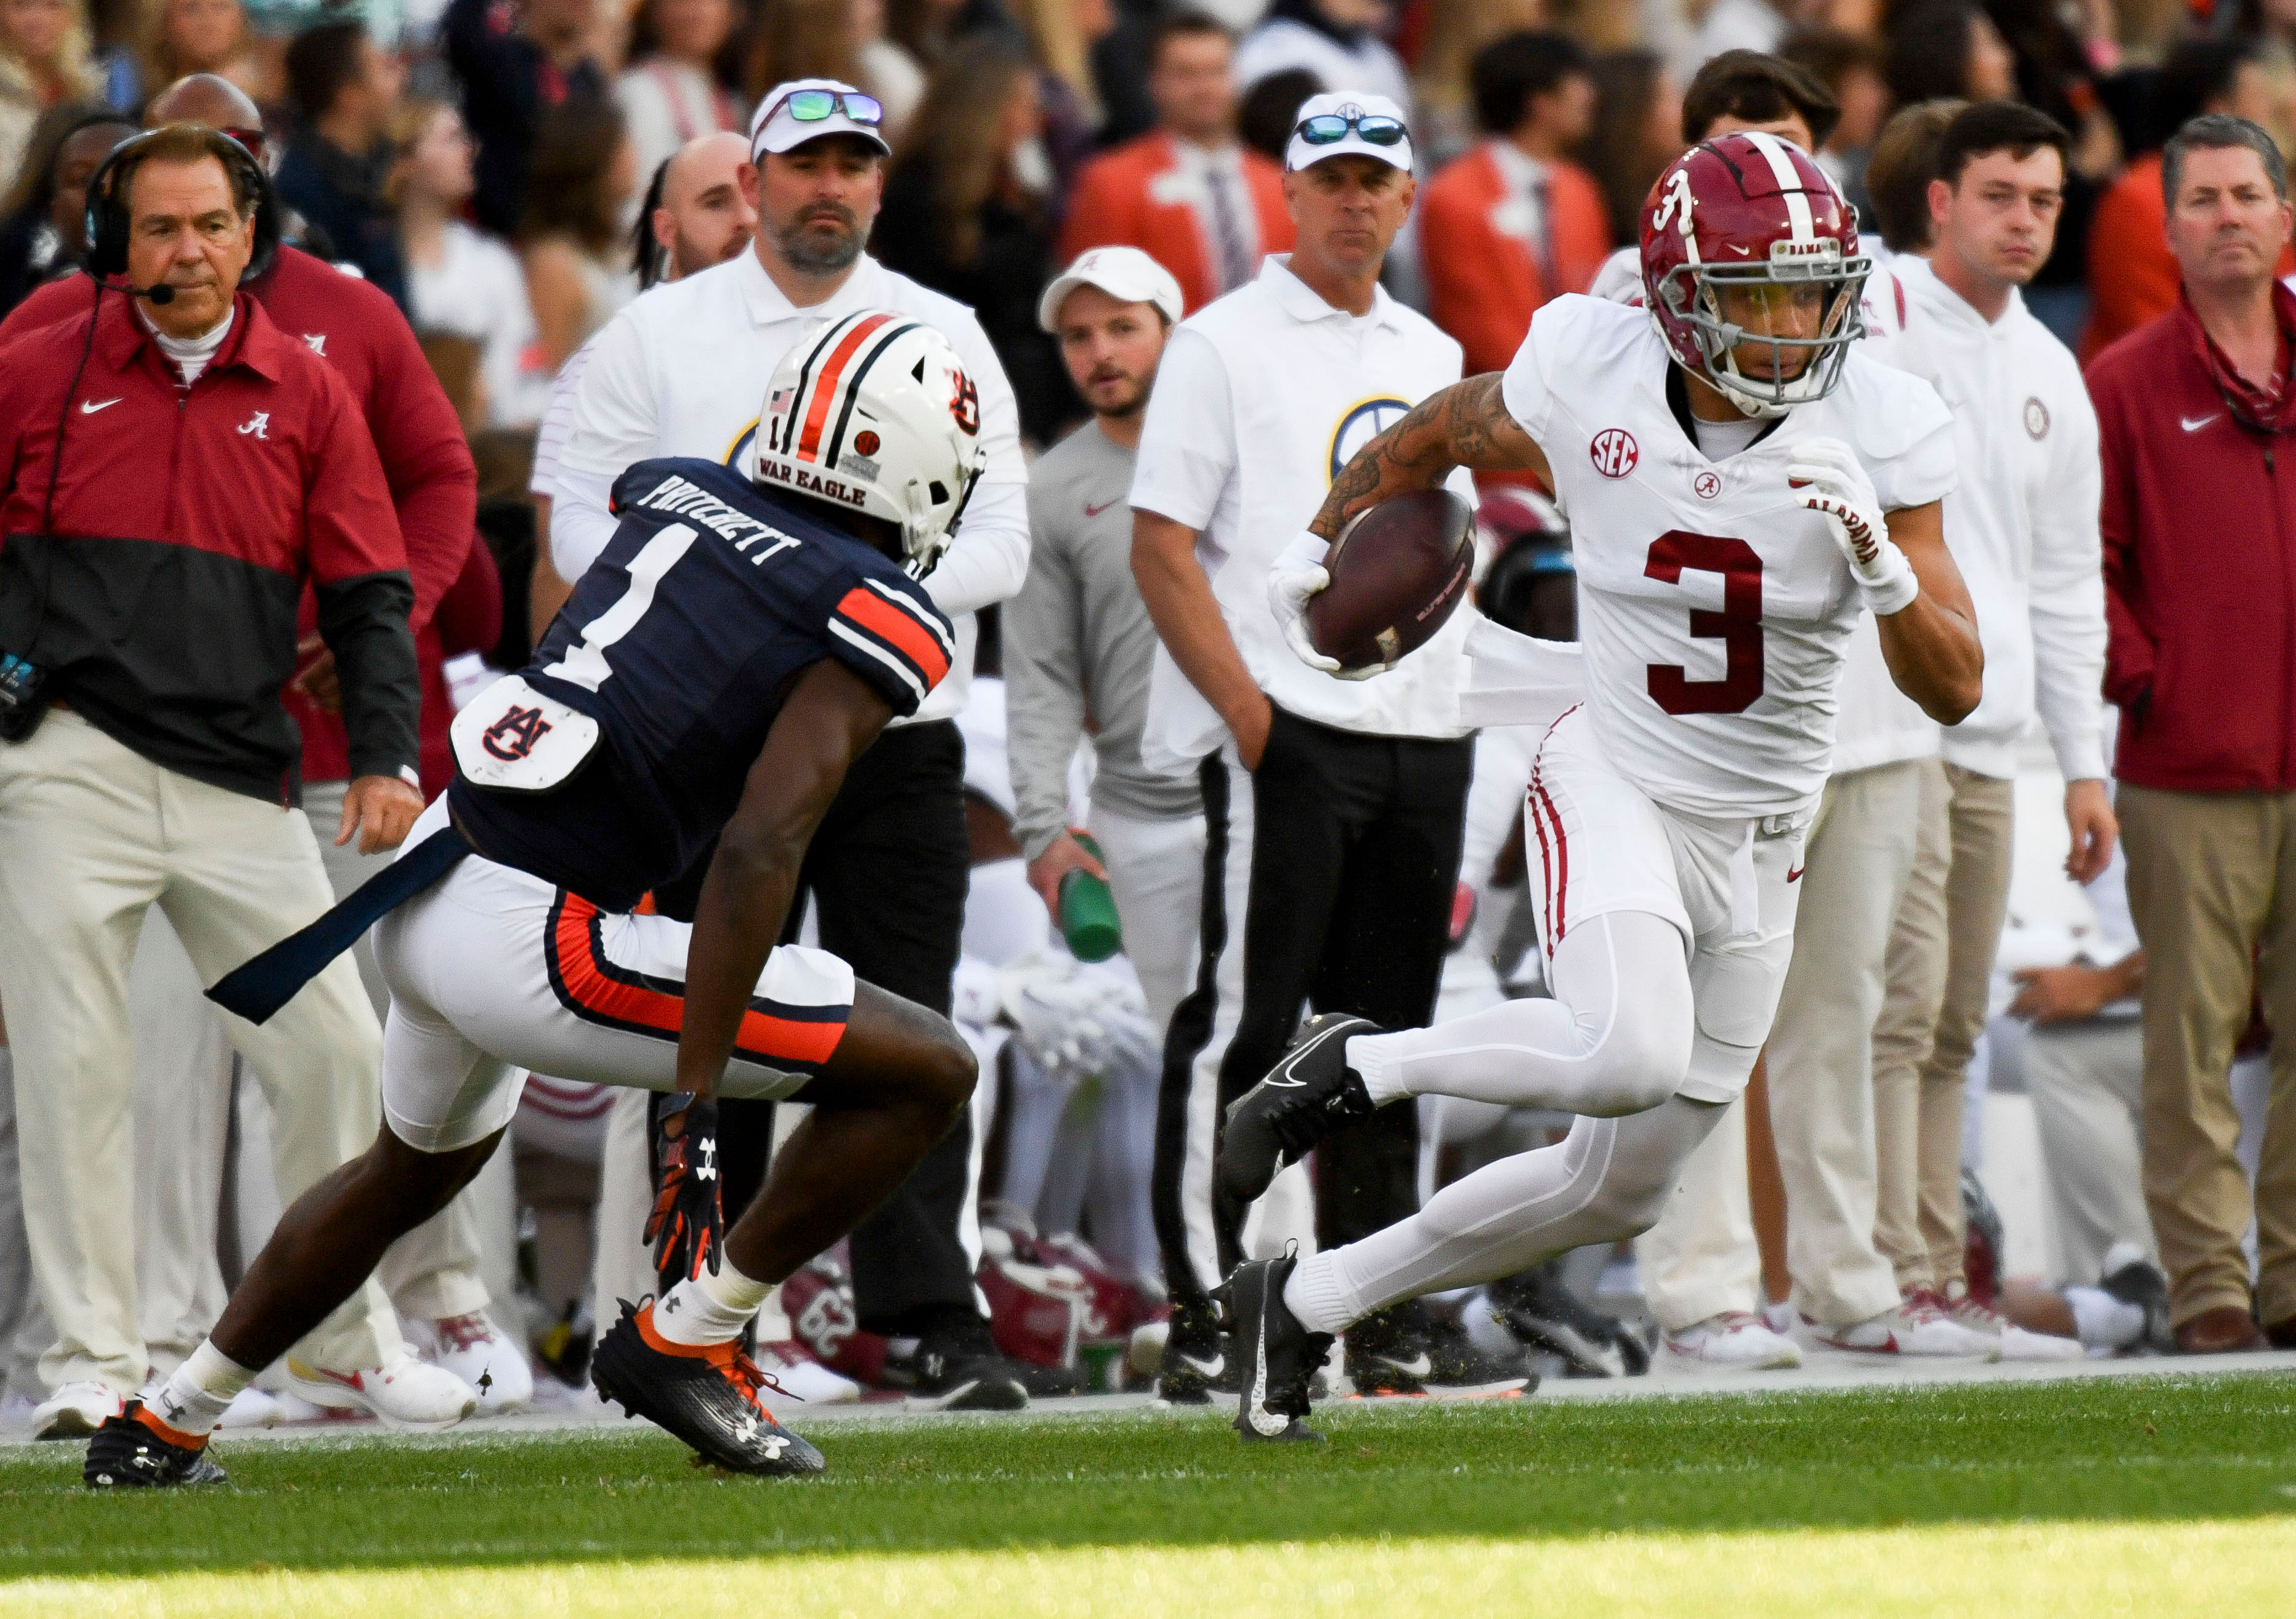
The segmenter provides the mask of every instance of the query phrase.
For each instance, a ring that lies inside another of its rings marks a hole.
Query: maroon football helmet
[[[1693,147],[1663,172],[1644,205],[1641,241],[1646,308],[1674,357],[1752,415],[1774,417],[1826,395],[1835,386],[1849,346],[1865,334],[1858,314],[1861,291],[1873,262],[1860,252],[1854,212],[1815,160],[1792,143],[1761,131],[1724,135]],[[1719,292],[1726,287],[1802,287],[1815,284],[1824,295],[1823,314],[1815,337],[1750,336],[1785,356],[1800,351],[1808,357],[1796,375],[1754,376],[1740,371],[1733,350],[1751,334],[1726,318]]]

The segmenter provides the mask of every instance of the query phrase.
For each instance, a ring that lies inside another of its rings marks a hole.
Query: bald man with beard
[[[283,333],[299,338],[344,376],[373,437],[401,529],[415,598],[410,621],[422,646],[432,616],[472,560],[477,476],[458,419],[397,304],[375,288],[297,246],[282,245],[270,269],[243,284]],[[139,1097],[166,1098],[163,1114],[138,1101],[142,1131],[184,1168],[140,1220],[155,1252],[141,1262],[144,1333],[155,1359],[198,1342],[222,1301],[212,1255],[225,1111],[215,1092],[228,1081],[227,1053],[187,958],[154,912],[130,985],[144,1051],[168,1058],[168,1076],[139,1074]],[[379,1274],[422,1347],[447,1346],[437,1358],[467,1380],[493,1374],[488,1392],[530,1388],[523,1352],[486,1329],[487,1289],[478,1277],[478,1226],[469,1195],[394,1248]],[[313,654],[286,705],[303,733],[304,805],[324,851],[336,856],[343,794],[351,772],[341,719],[308,691],[332,692],[332,661],[317,640],[316,603],[306,592],[299,629]],[[149,103],[146,127],[196,122],[221,130],[265,160],[267,145],[261,111],[243,92],[221,77],[199,73],[175,82]],[[84,312],[94,292],[82,272],[41,286],[0,324],[0,341]]]

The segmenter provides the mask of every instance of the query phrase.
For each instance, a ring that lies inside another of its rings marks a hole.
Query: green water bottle
[[[1109,883],[1078,867],[1063,875],[1058,891],[1062,931],[1070,951],[1079,962],[1095,963],[1110,958],[1121,948],[1120,925]],[[1085,832],[1071,827],[1070,835],[1096,862],[1103,859],[1096,842]]]

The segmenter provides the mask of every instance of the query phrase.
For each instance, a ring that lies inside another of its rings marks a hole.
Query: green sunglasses
[[[1294,135],[1312,145],[1330,145],[1343,140],[1351,129],[1366,144],[1385,148],[1405,143],[1408,134],[1406,125],[1398,119],[1383,115],[1345,115],[1334,113],[1311,116],[1296,126]]]
[[[880,125],[883,118],[882,105],[874,98],[858,92],[842,92],[813,88],[791,92],[773,111],[785,106],[792,118],[800,122],[821,121],[841,111],[852,123],[869,126]]]

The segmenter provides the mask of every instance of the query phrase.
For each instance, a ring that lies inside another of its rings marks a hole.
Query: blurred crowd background
[[[2029,303],[2085,357],[2173,302],[2175,280],[2159,238],[2158,149],[2169,132],[2203,107],[2236,112],[2296,140],[2296,0],[1209,0],[1204,33],[1172,29],[1177,6],[1149,0],[506,0],[318,4],[295,0],[0,0],[0,312],[76,261],[78,188],[93,162],[58,159],[72,134],[107,116],[134,120],[150,93],[189,71],[221,73],[264,107],[285,197],[323,243],[397,298],[419,332],[471,338],[483,351],[460,390],[472,421],[497,430],[535,425],[556,367],[637,288],[626,241],[649,175],[682,142],[714,129],[740,130],[764,89],[802,76],[857,82],[883,102],[898,152],[873,250],[890,266],[976,307],[1020,393],[1029,437],[1042,446],[1085,414],[1034,317],[1036,294],[1076,250],[1152,231],[1160,140],[1212,146],[1227,128],[1273,160],[1305,95],[1341,83],[1382,91],[1413,110],[1424,184],[1418,231],[1390,266],[1391,289],[1464,341],[1471,371],[1502,364],[1538,300],[1587,287],[1605,252],[1628,241],[1647,185],[1679,147],[1681,89],[1704,60],[1732,47],[1777,53],[1808,69],[1841,108],[1819,156],[1872,219],[1863,179],[1869,148],[1894,107],[1937,98],[2016,96],[2050,113],[2077,136],[2065,219]],[[1546,165],[1537,217],[1522,222],[1541,284],[1511,292],[1505,308],[1456,282],[1473,247],[1444,229],[1444,193],[1474,185],[1492,135]],[[1247,163],[1235,202],[1244,231],[1287,232],[1271,176]],[[1258,263],[1177,265],[1193,309]]]

